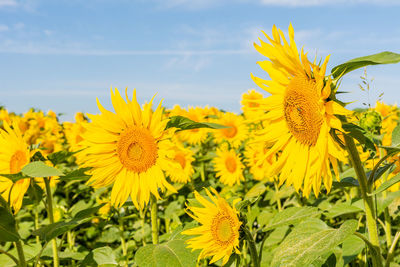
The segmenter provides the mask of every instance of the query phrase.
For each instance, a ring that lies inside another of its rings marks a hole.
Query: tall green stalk
[[[45,183],[47,198],[47,206],[49,219],[51,224],[55,223],[54,222],[53,203],[53,198],[50,186],[50,182],[49,178],[43,178]],[[55,267],[59,267],[59,261],[57,245],[55,237],[54,239],[52,239],[53,262],[53,266]]]
[[[373,246],[378,255],[380,255],[380,248],[378,232],[377,224],[375,218],[376,217],[374,204],[372,196],[368,195],[371,193],[371,189],[368,184],[368,182],[358,151],[354,142],[353,138],[347,135],[344,135],[347,150],[349,154],[350,160],[354,168],[359,182],[359,186],[363,200],[365,209],[369,239],[370,242]],[[381,259],[373,253],[372,256],[373,262],[373,266],[382,266]]]
[[[243,231],[245,235],[246,240],[248,241],[249,249],[253,266],[256,267],[260,267],[259,258],[257,251],[254,239],[250,231],[246,225],[244,228],[243,226]]]
[[[18,240],[15,244],[17,249],[19,261],[19,266],[24,267],[26,267],[27,266],[24,253],[21,240]]]
[[[152,195],[151,196],[150,200],[151,210],[150,208],[151,216],[152,234],[152,240],[153,244],[158,244],[159,242],[158,222],[157,211],[158,211],[157,202],[156,198]]]

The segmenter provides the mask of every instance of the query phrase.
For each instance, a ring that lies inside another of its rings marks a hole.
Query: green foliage
[[[16,223],[14,218],[4,207],[0,207],[0,242],[5,242],[10,241],[14,242],[19,241],[20,237],[16,230]]]
[[[272,267],[279,266],[295,267],[300,266],[298,267],[310,266],[315,261],[324,255],[331,253],[334,248],[345,241],[348,237],[356,231],[357,225],[357,221],[353,220],[350,220],[343,223],[343,225],[338,229],[330,229],[319,231],[315,231],[307,225],[300,227],[294,229],[285,239],[277,249],[271,264]]]
[[[171,237],[173,238],[164,243],[156,245],[149,245],[142,247],[136,252],[135,259],[139,267],[162,267],[166,266],[187,267],[196,266],[196,261],[199,253],[192,253],[191,250],[186,247],[185,240],[188,238],[181,235],[182,234],[178,234]]]
[[[200,128],[204,128],[219,129],[228,128],[228,127],[218,124],[214,123],[202,122],[196,122],[186,117],[180,116],[172,116],[168,122],[166,126],[166,129],[173,128],[173,127],[178,129],[178,131],[183,130],[187,130]]]
[[[395,53],[386,51],[383,52],[367,56],[352,59],[346,62],[335,67],[331,70],[332,76],[335,78],[341,77],[347,73],[359,68],[364,67],[369,65],[388,64],[396,63],[400,62],[400,54]]]
[[[63,176],[64,174],[59,170],[53,167],[46,165],[44,162],[40,161],[36,161],[28,164],[23,167],[21,172],[25,175],[31,177],[35,178],[36,177],[44,177],[59,176]]]
[[[317,209],[319,208],[311,207],[290,207],[277,214],[270,220],[268,225],[262,229],[264,230],[262,231],[268,231],[284,225],[291,225],[296,224],[305,219],[319,215],[322,212]]]
[[[63,234],[68,231],[76,227],[90,219],[90,216],[97,212],[104,204],[98,206],[79,211],[71,220],[67,221],[60,221],[46,226],[34,231],[32,234],[39,236],[41,240],[49,241],[58,236]]]

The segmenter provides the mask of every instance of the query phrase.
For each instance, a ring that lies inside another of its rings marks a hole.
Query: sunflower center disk
[[[315,82],[304,76],[295,76],[288,85],[284,99],[284,116],[289,130],[300,143],[310,146],[314,146],[317,142],[321,126],[323,122],[323,116],[318,106],[319,98]]]
[[[232,224],[229,216],[221,216],[220,214],[215,218],[214,219],[212,225],[212,233],[216,241],[221,244],[224,245],[232,242],[234,238],[234,232],[232,228]]]
[[[225,164],[228,171],[232,173],[236,171],[236,163],[235,159],[231,157],[227,157],[225,161]]]
[[[226,128],[222,130],[224,134],[227,138],[231,138],[235,136],[237,133],[237,128],[233,125],[225,125],[230,127],[228,128]]]
[[[174,160],[178,162],[181,166],[183,170],[184,169],[186,165],[186,160],[184,156],[185,155],[180,154],[182,153],[177,153],[174,158]]]
[[[25,153],[19,150],[17,150],[12,156],[10,162],[10,172],[11,174],[18,173],[27,162],[27,159]]]
[[[149,130],[135,126],[128,128],[121,133],[120,138],[117,144],[117,153],[119,157],[120,161],[124,167],[131,171],[138,173],[144,172],[156,163],[158,150],[156,141],[151,134]]]

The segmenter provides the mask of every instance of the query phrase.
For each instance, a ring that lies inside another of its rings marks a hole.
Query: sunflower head
[[[218,156],[214,158],[213,162],[215,166],[215,169],[217,173],[216,175],[224,185],[232,186],[236,184],[240,184],[240,181],[244,181],[243,171],[244,167],[239,156],[234,149],[229,149],[225,146],[221,147],[223,148],[217,149],[216,155]]]
[[[240,254],[238,249],[239,243],[239,230],[241,223],[238,218],[238,213],[235,208],[235,203],[240,200],[235,200],[232,207],[228,204],[224,198],[221,198],[215,189],[211,188],[213,195],[206,189],[205,190],[209,199],[202,196],[196,191],[194,192],[196,200],[201,203],[202,207],[187,206],[187,213],[194,219],[202,225],[198,227],[184,231],[181,234],[196,236],[187,241],[188,247],[194,250],[198,249],[202,250],[199,256],[199,259],[208,257],[212,257],[210,264],[211,264],[223,258],[223,266],[229,259],[230,255],[234,252]]]
[[[345,115],[351,114],[339,104],[331,100],[331,79],[325,76],[329,56],[324,59],[321,65],[310,62],[302,49],[299,54],[294,38],[294,31],[292,25],[289,25],[289,40],[287,40],[282,31],[274,26],[272,30],[272,38],[264,33],[269,43],[260,39],[261,45],[255,44],[255,49],[269,59],[258,63],[269,75],[272,80],[267,80],[252,76],[255,83],[272,95],[260,101],[260,107],[267,113],[262,117],[266,121],[265,128],[257,133],[259,141],[273,144],[271,149],[262,156],[266,159],[273,155],[277,155],[278,159],[273,165],[270,172],[271,175],[279,174],[280,183],[293,184],[296,190],[302,190],[307,197],[312,189],[318,196],[322,180],[329,192],[332,182],[331,164],[337,174],[337,160],[344,160],[344,152],[330,135],[331,129],[342,130],[341,122],[334,114]]]
[[[25,142],[17,124],[15,122],[12,129],[4,120],[4,130],[0,128],[0,147],[2,148],[0,151],[0,156],[2,159],[0,162],[0,173],[9,174],[14,174],[20,172],[24,166],[28,164],[30,160],[30,153],[28,144]],[[0,176],[0,193],[5,200],[9,202],[14,209],[15,213],[19,211],[22,205],[22,202],[24,195],[28,188],[30,183],[30,179],[21,179],[14,183],[10,179]]]
[[[101,115],[88,115],[92,122],[84,124],[85,130],[81,135],[83,139],[82,146],[87,148],[78,153],[78,157],[85,160],[83,166],[92,167],[91,172],[92,176],[88,183],[92,186],[97,188],[113,184],[111,203],[119,208],[130,196],[136,208],[143,208],[148,202],[151,194],[160,199],[158,189],[164,190],[168,188],[172,191],[176,191],[165,179],[164,171],[177,164],[170,158],[171,152],[171,131],[165,130],[168,120],[164,117],[161,102],[153,112],[152,107],[153,99],[147,104],[142,107],[138,104],[135,90],[133,96],[133,100],[129,99],[126,91],[126,102],[121,96],[116,88],[115,92],[111,91],[111,99],[115,112],[107,110],[98,102]]]

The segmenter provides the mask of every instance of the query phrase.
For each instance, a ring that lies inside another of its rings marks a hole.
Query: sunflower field
[[[271,35],[265,34],[254,47],[261,55],[259,65],[266,72],[264,77],[251,76],[258,89],[244,92],[241,99],[242,113],[238,114],[221,110],[217,107],[183,107],[176,105],[171,109],[153,101],[138,103],[136,94],[140,91],[111,89],[112,110],[106,110],[97,99],[98,115],[77,113],[74,122],[60,122],[57,113],[32,109],[23,114],[16,114],[3,107],[0,112],[0,266],[135,266],[144,267],[249,266],[302,266],[324,267],[345,266],[400,266],[400,143],[399,108],[380,102],[362,109],[349,110],[341,99],[340,81],[347,73],[365,66],[400,62],[400,54],[385,52],[350,60],[327,71],[328,57],[311,61],[303,50],[299,50],[294,41],[294,30],[290,24],[287,36],[274,26]],[[364,78],[362,89],[369,84]]]

